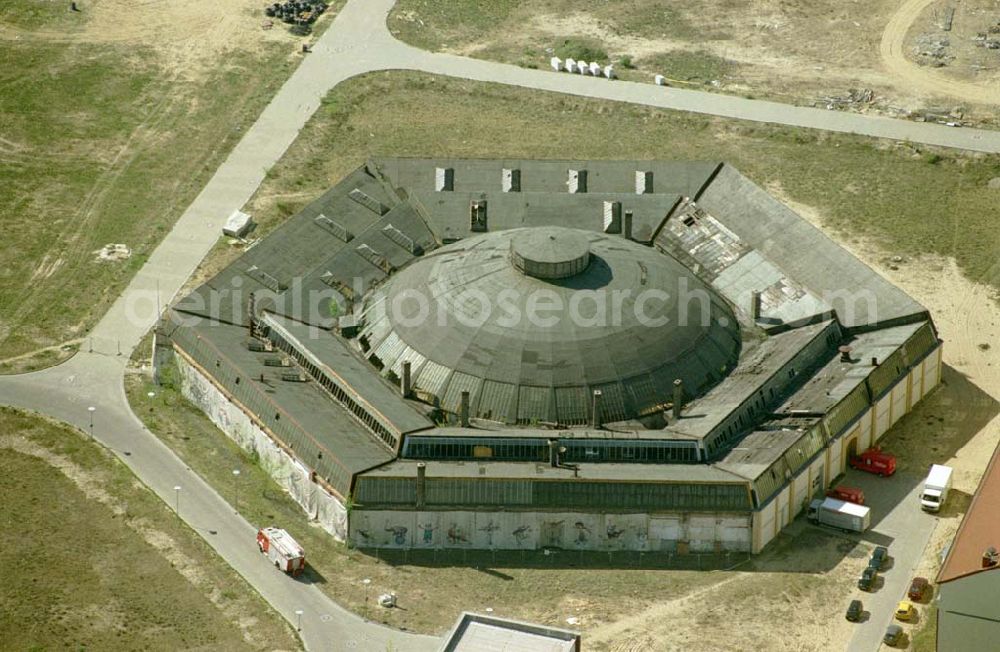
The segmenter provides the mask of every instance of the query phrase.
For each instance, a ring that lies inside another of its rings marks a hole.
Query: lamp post
[[[239,500],[238,487],[239,487],[238,480],[241,473],[239,469],[234,469],[232,472],[234,480],[233,482],[234,486],[234,505],[235,511],[238,515],[238,498]]]
[[[175,512],[179,519],[179,493],[182,487],[178,485],[174,486],[175,494]]]
[[[364,605],[365,617],[368,618],[368,592],[371,582],[371,578],[365,578],[361,581],[364,586]]]
[[[89,425],[91,437],[93,440],[94,436],[94,414],[97,408],[93,406],[89,406],[87,409],[89,413]]]
[[[303,610],[299,609],[294,612],[297,617],[297,631],[301,631],[302,627],[302,620]]]

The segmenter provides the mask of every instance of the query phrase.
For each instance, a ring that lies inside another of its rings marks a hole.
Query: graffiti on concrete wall
[[[405,545],[407,541],[406,535],[408,531],[407,527],[399,525],[394,525],[385,528],[386,531],[391,533],[392,537],[392,542],[396,545]]]
[[[460,544],[467,544],[469,541],[462,528],[455,523],[451,523],[447,531],[447,537],[448,543],[453,545]]]
[[[512,534],[518,547],[521,547],[530,536],[532,531],[531,525],[522,525],[513,530]]]
[[[429,522],[418,524],[421,536],[421,542],[423,545],[430,546],[434,544],[434,538],[433,534],[435,529],[437,529],[433,523]]]
[[[484,526],[479,528],[479,531],[486,532],[487,546],[492,548],[494,544],[494,533],[501,527],[492,520],[491,520]]]

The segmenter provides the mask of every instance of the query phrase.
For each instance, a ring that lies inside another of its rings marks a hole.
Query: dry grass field
[[[14,410],[0,409],[0,535],[6,543],[0,550],[0,565],[4,569],[0,589],[0,647],[6,650],[98,650],[121,649],[176,650],[187,649],[266,650],[299,649],[299,643],[291,628],[193,532],[186,527],[109,452],[92,443],[80,432]]]

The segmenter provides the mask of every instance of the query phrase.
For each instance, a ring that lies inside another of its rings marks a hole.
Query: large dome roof
[[[568,425],[587,423],[594,390],[600,390],[601,421],[617,421],[657,412],[671,401],[674,379],[682,379],[688,399],[703,392],[735,365],[741,345],[738,324],[730,308],[714,291],[674,258],[621,237],[558,227],[535,227],[487,233],[440,248],[400,271],[367,297],[361,335],[374,362],[401,375],[403,362],[410,361],[414,388],[422,398],[457,412],[462,390],[470,392],[472,415],[510,423],[556,422]]]

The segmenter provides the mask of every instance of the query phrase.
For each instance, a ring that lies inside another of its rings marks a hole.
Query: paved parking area
[[[894,621],[893,613],[899,600],[904,599],[911,579],[937,523],[937,518],[932,514],[925,513],[920,507],[918,499],[925,475],[899,472],[887,479],[859,471],[849,470],[839,484],[863,488],[867,503],[872,509],[872,527],[860,538],[874,545],[888,546],[891,562],[881,574],[876,590],[870,593],[858,592],[870,617],[857,625],[854,635],[846,648],[851,652],[870,652],[880,649],[885,628]],[[912,624],[902,624],[909,640],[909,633],[925,614],[926,605],[917,605],[918,617]]]

